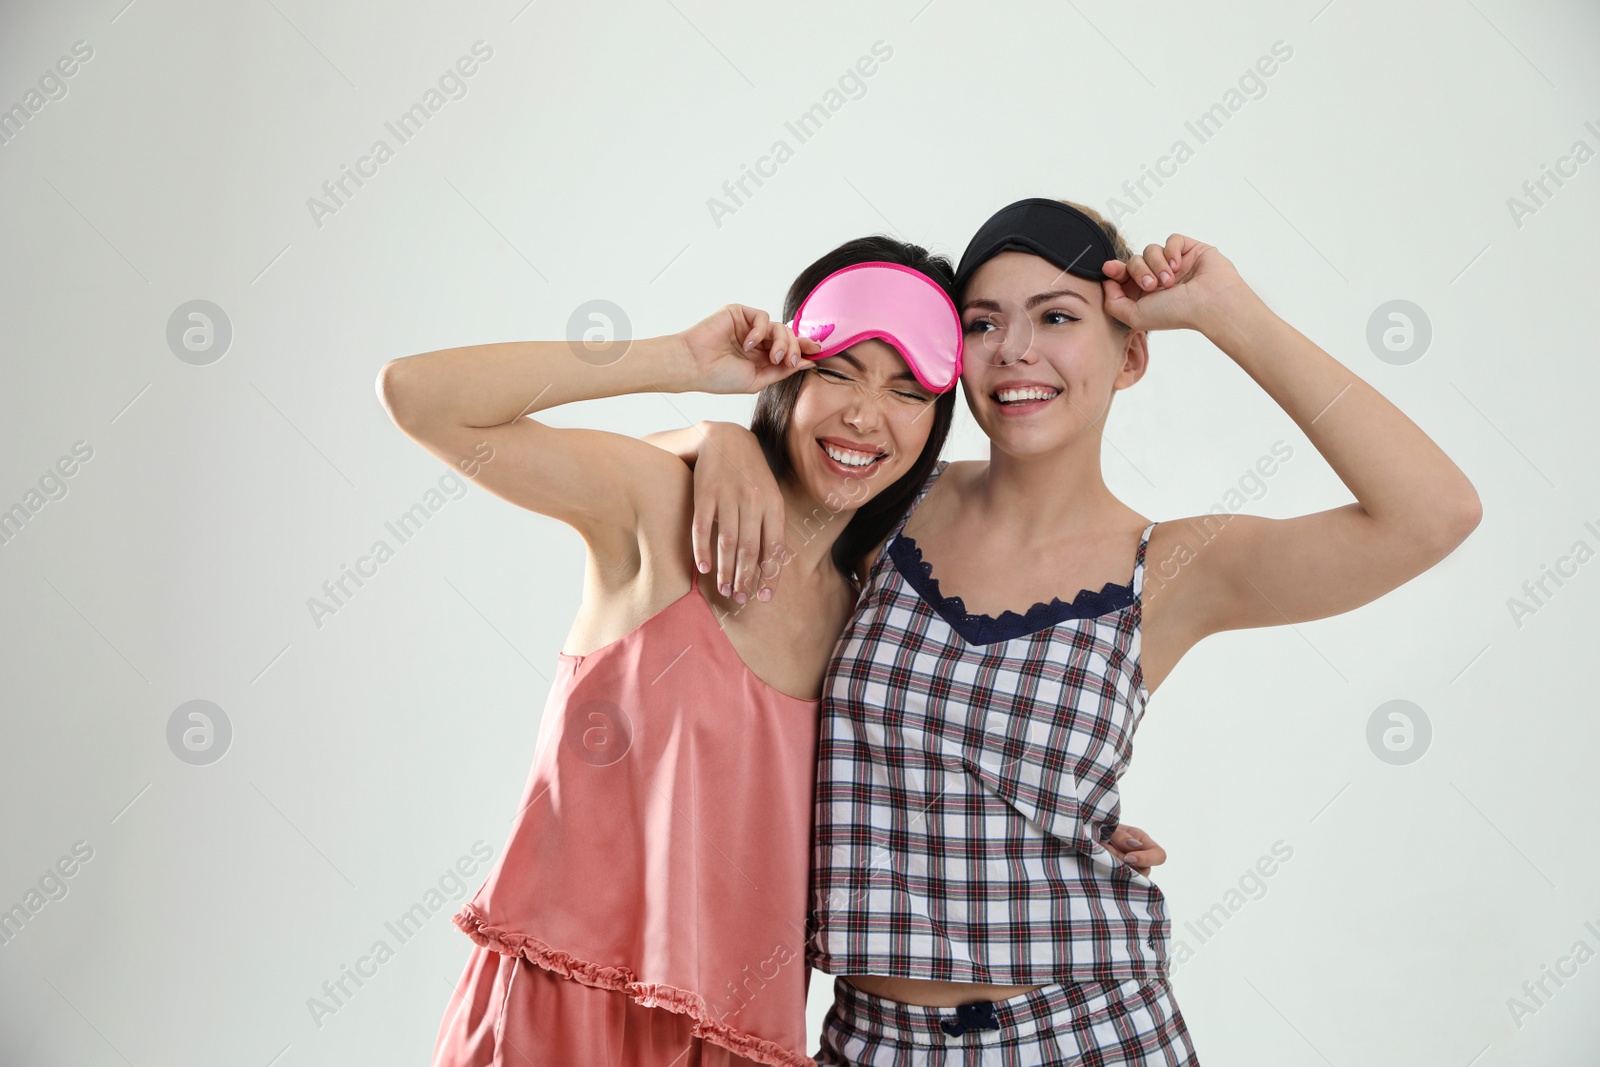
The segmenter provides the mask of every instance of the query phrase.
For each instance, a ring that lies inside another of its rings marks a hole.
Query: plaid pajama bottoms
[[[823,1022],[821,1047],[814,1057],[819,1067],[1107,1067],[1114,1065],[1176,1067],[1199,1067],[1188,1032],[1166,979],[1056,984],[992,1004],[992,1008],[966,1011],[913,1005],[871,995],[836,976],[834,1002]]]

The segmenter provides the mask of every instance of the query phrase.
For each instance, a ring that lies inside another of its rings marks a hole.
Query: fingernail
[[[743,347],[745,351],[751,350],[754,346],[756,342],[754,340],[750,340],[745,343]]]
[[[741,605],[745,604],[748,598],[746,594],[742,591],[739,591],[732,596],[736,603]]]
[[[784,351],[780,348],[775,350],[774,355],[774,362],[781,362],[784,356]]]
[[[732,588],[731,583],[724,583],[719,586],[719,592],[725,597],[731,595]]]
[[[697,568],[700,573],[708,573],[710,569],[710,566],[708,562],[702,560],[697,562]]]
[[[1172,280],[1172,276],[1168,271],[1163,271],[1160,275],[1161,283],[1166,284]]]
[[[772,590],[768,587],[763,587],[758,593],[758,598],[763,602],[767,602],[771,600],[772,596]]]
[[[1151,288],[1155,283],[1155,278],[1152,276],[1147,274],[1141,281],[1142,286],[1146,288]]]
[[[1135,837],[1129,837],[1128,840],[1129,845],[1136,848],[1138,847],[1142,847],[1142,841]]]

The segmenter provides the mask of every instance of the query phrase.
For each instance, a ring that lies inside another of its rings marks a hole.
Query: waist
[[[1020,879],[1010,884],[1022,892],[988,894],[997,884],[981,876],[981,867],[941,864],[930,854],[921,871],[813,866],[807,955],[815,968],[843,978],[867,994],[911,1004],[934,1005],[972,1000],[1006,1000],[1051,983],[1124,980],[1165,975],[1170,927],[1163,895],[1154,883],[1130,870],[1093,879]]]
[[[998,1001],[1024,995],[1045,985],[1000,985],[918,979],[876,974],[849,974],[841,976],[858,989],[871,995],[908,1004],[937,1007],[955,1007],[977,1000]]]

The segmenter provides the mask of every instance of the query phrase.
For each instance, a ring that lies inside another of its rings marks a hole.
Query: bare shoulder
[[[917,535],[912,531],[923,529],[930,520],[937,522],[960,511],[971,487],[988,467],[988,461],[969,461],[948,461],[923,498],[915,503],[905,525],[909,537]]]
[[[949,461],[935,485],[946,482],[965,486],[982,473],[989,465],[987,460],[966,460],[962,461]]]
[[[977,469],[987,465],[985,461],[953,461],[948,463],[922,501],[914,505],[905,525],[909,528],[913,523],[913,516],[938,495],[941,501],[948,503],[945,497],[939,494],[939,486],[948,482],[964,481],[972,476]],[[862,582],[889,543],[890,538],[886,537],[866,553],[861,562],[858,575]]]

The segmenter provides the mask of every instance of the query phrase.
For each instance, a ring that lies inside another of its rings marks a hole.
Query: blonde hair
[[[1081,212],[1095,222],[1105,234],[1111,245],[1116,258],[1126,261],[1132,256],[1132,251],[1125,238],[1114,223],[1107,219],[1093,207],[1065,199],[1058,199],[1059,202]],[[1127,325],[1112,317],[1113,325],[1125,331],[1129,329]]]
[[[1132,253],[1131,249],[1115,224],[1107,219],[1093,207],[1065,199],[1058,199],[1058,202],[1083,213],[1095,222],[1103,231],[1112,245],[1116,257],[1125,260],[1131,257]]]

